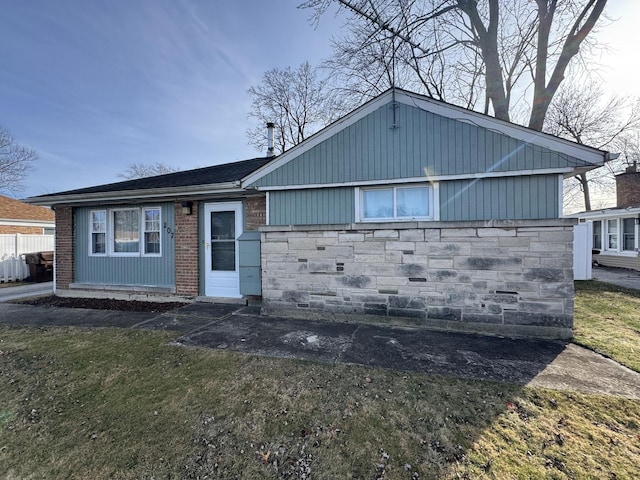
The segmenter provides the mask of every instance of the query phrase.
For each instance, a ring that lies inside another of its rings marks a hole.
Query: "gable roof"
[[[247,160],[195,169],[101,185],[32,197],[25,200],[31,203],[47,205],[94,202],[98,200],[108,200],[113,201],[157,197],[173,197],[188,194],[194,195],[207,193],[240,191],[240,180],[247,175],[271,161],[273,157],[260,157]]]
[[[12,198],[0,195],[0,220],[12,220],[40,222],[53,223],[55,220],[55,215],[53,211],[47,208],[28,204]]]
[[[253,172],[243,179],[242,185],[260,187],[266,176],[316,147],[374,113],[383,107],[394,102],[470,126],[484,129],[510,138],[531,146],[540,147],[577,161],[574,163],[568,162],[565,172],[573,172],[580,168],[590,169],[602,165],[610,158],[607,152],[518,125],[421,95],[396,88],[387,91],[376,97],[284,153],[268,164]],[[500,172],[494,172],[496,177]]]

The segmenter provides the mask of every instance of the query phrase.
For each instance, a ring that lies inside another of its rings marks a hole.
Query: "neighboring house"
[[[557,337],[570,337],[573,319],[572,219],[561,219],[562,177],[603,165],[609,154],[399,89],[384,93],[276,158],[263,158],[31,198],[30,202],[56,207],[57,295],[80,295],[126,291],[137,295],[164,294],[192,297],[261,298],[264,313],[332,319],[388,320],[455,329]]]
[[[48,234],[53,235],[55,226],[55,214],[51,209],[39,206],[28,204],[15,199],[0,195],[0,234],[18,234],[39,235]]]
[[[617,206],[612,208],[575,214],[571,217],[577,217],[580,222],[592,222],[593,240],[593,249],[598,252],[593,257],[593,261],[599,265],[640,270],[640,246],[639,242],[640,234],[640,174],[635,164],[616,177]]]

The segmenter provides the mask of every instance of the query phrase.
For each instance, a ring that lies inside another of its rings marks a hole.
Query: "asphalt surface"
[[[223,304],[193,303],[163,314],[38,307],[0,302],[0,324],[45,327],[51,326],[106,327],[171,330],[177,333],[175,344],[190,347],[234,350],[248,354],[322,362],[332,364],[340,363],[418,372],[469,379],[487,380],[591,393],[616,395],[640,399],[640,375],[598,354],[569,343],[549,340],[518,339],[354,323],[336,323],[260,316],[258,308]]]
[[[592,272],[592,276],[593,280],[596,280],[617,285],[623,287],[633,289],[640,290],[640,271],[638,271],[627,269],[621,269],[605,267],[593,267]]]

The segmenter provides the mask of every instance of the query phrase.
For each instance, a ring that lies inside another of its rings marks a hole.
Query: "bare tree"
[[[275,69],[265,72],[261,84],[250,88],[248,92],[252,98],[252,109],[248,116],[258,120],[255,127],[247,131],[249,143],[259,150],[266,150],[266,122],[273,122],[275,126],[274,141],[277,153],[281,153],[301,142],[306,138],[328,124],[334,119],[339,117],[343,110],[333,98],[333,92],[326,79],[319,79],[315,70],[306,62],[294,70],[289,67],[283,70]]]
[[[592,210],[592,194],[607,194],[613,191],[614,173],[622,170],[624,161],[633,157],[638,145],[634,141],[640,131],[640,99],[617,96],[605,97],[601,83],[591,81],[577,84],[567,84],[560,88],[546,115],[545,131],[572,141],[605,150],[628,152],[616,161],[612,161],[600,168],[591,171],[578,173],[573,179],[567,181],[565,187],[565,206],[573,206],[583,203],[586,211]]]
[[[373,70],[375,60],[379,79],[389,80],[380,75],[391,68],[396,76],[394,85],[416,90],[415,85],[430,96],[484,111],[504,120],[510,121],[515,95],[528,89],[530,93],[528,127],[541,131],[548,108],[564,78],[571,60],[579,54],[583,46],[590,46],[589,37],[602,15],[607,0],[343,0],[307,0],[302,6],[314,9],[316,22],[333,3],[352,13],[346,25],[349,33],[335,44],[336,55],[329,65],[355,85],[363,64]],[[365,81],[360,88],[367,90]],[[372,88],[371,95],[378,93]]]
[[[118,174],[118,176],[127,180],[161,175],[179,171],[180,169],[158,162],[153,164],[134,163],[128,166],[126,172]]]
[[[34,150],[24,147],[18,144],[7,129],[0,127],[0,190],[8,191],[14,194],[20,192],[24,187],[23,182],[33,167],[33,162],[37,159],[37,155]]]

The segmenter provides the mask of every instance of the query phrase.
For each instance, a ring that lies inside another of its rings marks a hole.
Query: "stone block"
[[[524,281],[550,282],[561,282],[565,281],[564,269],[554,268],[532,268],[524,271],[523,276]]]
[[[327,258],[331,258],[338,259],[338,258],[347,259],[353,258],[353,247],[348,245],[336,245],[334,246],[326,246],[324,254]]]
[[[328,260],[309,260],[307,263],[307,269],[309,273],[336,273],[337,271],[336,262]]]
[[[357,242],[353,244],[353,251],[355,254],[360,253],[368,253],[383,254],[385,251],[385,246],[384,242],[377,242],[370,241],[366,242]]]
[[[422,242],[425,240],[424,230],[418,229],[411,229],[407,230],[399,230],[399,241]]]
[[[309,297],[308,293],[294,290],[287,290],[282,293],[282,300],[286,302],[291,302],[296,303],[307,302]]]
[[[388,276],[390,277],[377,277],[377,284],[379,288],[400,287],[406,286],[409,282],[408,277]]]
[[[426,319],[427,315],[425,311],[421,310],[404,309],[388,308],[388,315],[394,317],[405,317],[422,319]]]
[[[458,275],[457,271],[453,270],[441,269],[435,269],[437,270],[429,269],[429,280],[433,282],[451,282],[456,281]]]
[[[288,240],[289,250],[316,250],[317,244],[317,239],[313,238],[303,237],[297,238],[289,238]]]
[[[427,242],[439,242],[441,237],[440,230],[441,229],[425,229],[424,232],[424,241]]]
[[[354,253],[353,262],[360,263],[374,264],[383,265],[386,263],[386,258],[385,254],[372,254]]]
[[[542,242],[556,242],[573,243],[573,230],[555,231],[551,231],[541,231],[539,234],[539,240]]]
[[[430,319],[448,320],[455,321],[460,321],[462,316],[462,309],[458,308],[444,307],[437,307],[427,307],[427,317]]]
[[[365,238],[363,233],[339,233],[338,236],[338,240],[340,243],[359,242],[364,242]]]
[[[375,230],[373,233],[373,237],[377,239],[395,239],[399,238],[399,232],[396,230]]]
[[[400,264],[403,262],[404,257],[402,251],[398,250],[393,250],[395,251],[386,251],[385,255],[385,259],[387,263]]]
[[[454,262],[452,257],[428,257],[428,267],[431,269],[452,269],[454,266]]]
[[[420,264],[414,263],[407,263],[396,266],[396,275],[401,276],[412,277],[425,276],[427,270],[425,266]]]
[[[396,250],[397,251],[410,250],[415,251],[416,246],[415,242],[410,242],[390,241],[386,241],[385,246],[387,251],[392,251]]]
[[[477,228],[477,237],[516,237],[516,229],[491,228]]]
[[[261,244],[261,252],[264,254],[278,253],[282,254],[284,253],[288,253],[289,249],[288,242],[284,241],[278,241],[274,242],[268,241]]]
[[[530,252],[567,252],[567,244],[562,242],[548,242],[532,241],[530,244]]]
[[[510,311],[505,311],[503,315],[504,321],[505,324],[514,325],[525,325],[551,327],[560,327],[571,328],[573,324],[573,316],[569,314],[531,313],[530,312]]]
[[[454,266],[461,269],[480,270],[489,270],[494,271],[498,270],[515,269],[521,268],[522,262],[522,257],[494,257],[472,256],[470,257],[455,257]]]
[[[440,234],[441,239],[444,239],[452,237],[461,238],[473,238],[477,237],[477,228],[459,228],[457,229],[441,229]]]
[[[564,305],[562,301],[556,302],[530,301],[520,301],[518,305],[518,309],[520,312],[537,313],[564,313]]]
[[[369,276],[359,275],[346,275],[337,278],[338,283],[351,288],[355,288],[360,289],[376,285],[375,284],[375,279]]]
[[[541,297],[562,298],[572,298],[574,294],[574,286],[573,282],[553,283],[546,282],[542,282],[539,287],[540,295]]]
[[[502,315],[494,314],[465,313],[463,313],[462,318],[463,322],[473,323],[492,324],[503,324],[503,319]]]
[[[400,309],[422,309],[426,308],[425,298],[406,296],[393,295],[388,297],[389,308]]]

